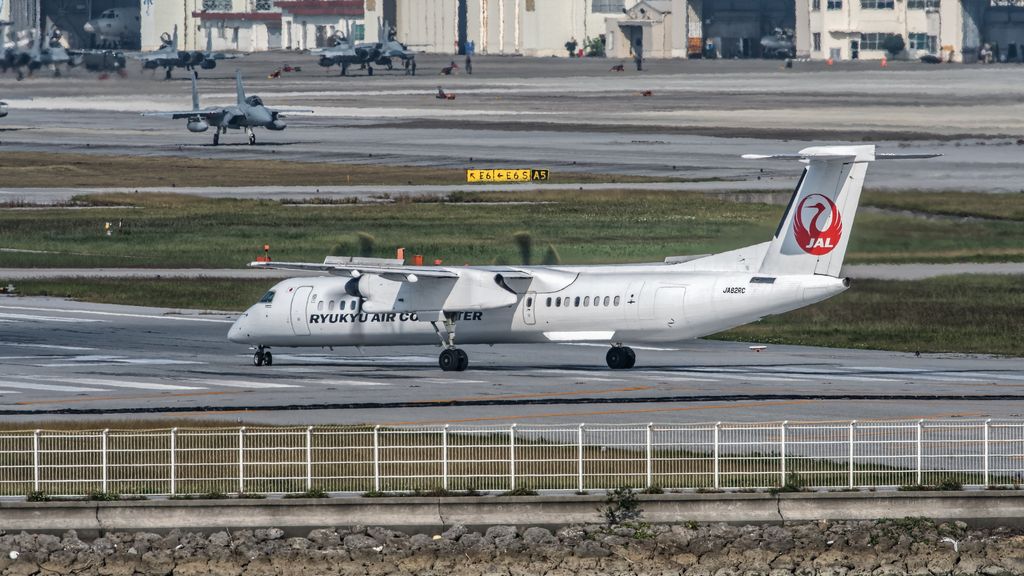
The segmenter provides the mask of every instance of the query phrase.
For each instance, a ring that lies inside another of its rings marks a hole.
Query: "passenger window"
[[[552,303],[552,298],[548,297],[546,300],[546,305],[547,307],[551,307]]]
[[[583,301],[583,305],[584,307],[588,307],[590,302],[590,296],[586,296]]]
[[[610,303],[610,298],[607,296],[605,296],[603,300],[603,305],[606,307],[608,307]]]
[[[317,310],[319,311],[323,311],[324,307],[324,301],[319,301],[317,306]]]
[[[620,298],[619,296],[615,296],[614,299],[614,306],[617,307],[620,305]]]
[[[527,298],[526,305],[528,308],[533,306],[533,299],[531,298]]]
[[[335,301],[331,300],[328,305],[328,310],[329,312],[334,310],[335,305]]]
[[[574,301],[574,305],[575,307],[579,307],[581,303],[581,301],[580,297],[575,297]]]
[[[557,307],[561,307],[561,297],[557,297],[559,298],[556,298],[555,306]]]
[[[568,297],[564,298],[563,303],[564,307],[569,307],[570,305],[570,299],[571,298]]]
[[[273,300],[275,295],[275,291],[269,291],[258,301],[261,303],[270,304]]]
[[[358,301],[357,300],[353,300],[350,305],[350,309],[354,311],[356,310],[358,305]]]

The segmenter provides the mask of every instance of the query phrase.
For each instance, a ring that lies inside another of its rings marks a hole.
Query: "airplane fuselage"
[[[554,342],[669,343],[704,336],[818,302],[846,290],[848,283],[843,279],[821,276],[774,276],[755,273],[709,273],[672,271],[670,265],[634,266],[523,268],[534,273],[552,272],[543,281],[530,283],[509,307],[447,312],[455,322],[458,344],[488,344]],[[347,277],[327,276],[292,278],[274,285],[272,301],[254,304],[237,321],[228,334],[230,341],[265,346],[355,346],[440,344],[440,340],[429,320],[414,312],[364,311],[361,299],[346,292]]]

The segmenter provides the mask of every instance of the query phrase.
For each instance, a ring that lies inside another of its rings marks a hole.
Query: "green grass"
[[[202,159],[171,156],[155,157],[94,155],[9,151],[0,156],[0,169],[6,187],[31,188],[66,187],[103,188],[218,186],[260,186],[277,185],[302,186],[453,184],[466,184],[466,169],[482,167],[469,165],[464,168],[446,168],[282,161],[278,160],[252,160]],[[551,173],[551,183],[625,183],[659,181],[664,179],[638,176],[561,172],[555,171]]]
[[[699,193],[616,191],[582,192],[462,193],[448,199],[312,206],[287,206],[275,201],[211,199],[171,194],[96,194],[78,199],[99,209],[0,210],[0,247],[44,252],[0,252],[0,267],[241,267],[260,253],[264,243],[270,243],[275,260],[319,261],[334,250],[356,254],[358,233],[365,232],[375,237],[375,256],[392,256],[397,247],[451,264],[519,263],[520,258],[512,239],[517,231],[530,231],[537,263],[550,243],[565,264],[659,261],[666,256],[717,252],[769,240],[784,209],[779,206],[738,203]],[[858,217],[848,256],[848,262],[905,262],[1024,261],[1024,227],[1013,221],[956,222],[863,212]],[[103,232],[103,222],[113,222],[116,232],[108,238]],[[501,204],[506,201],[533,203]]]
[[[897,192],[865,191],[862,201],[867,206],[896,210],[904,210],[918,213],[962,217],[973,217],[1012,221],[1024,221],[1024,193],[984,194],[965,192],[944,192],[940,193],[921,191],[903,191]]]
[[[715,335],[714,339],[851,348],[896,350],[900,351],[982,353],[1024,356],[1024,340],[1021,336],[1021,312],[1024,308],[1024,276],[949,276],[919,281],[893,281],[869,280],[855,281],[848,291],[825,302]]]
[[[257,301],[277,280],[239,280],[199,278],[195,279],[75,279],[29,280],[14,282],[17,292],[24,295],[51,296],[98,303],[128,305],[149,306],[165,308],[199,309],[215,311],[241,311]]]

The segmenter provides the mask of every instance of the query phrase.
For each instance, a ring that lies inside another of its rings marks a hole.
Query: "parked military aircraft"
[[[792,30],[776,28],[772,34],[762,37],[760,41],[762,48],[762,53],[765,58],[779,58],[781,59],[794,57],[796,49]]]
[[[6,102],[0,101],[0,118],[6,117],[8,114],[8,106]]]
[[[334,44],[330,47],[311,50],[311,54],[319,54],[318,64],[323,67],[328,68],[336,65],[340,67],[340,75],[345,76],[352,65],[366,66],[369,75],[374,75],[372,66],[380,57],[380,49],[374,44],[362,44],[358,46],[353,46],[346,35],[336,34],[334,38]]]
[[[716,255],[668,258],[664,263],[592,266],[405,266],[401,260],[346,258],[328,258],[322,263],[252,262],[251,267],[327,272],[328,276],[294,278],[280,282],[237,319],[226,336],[231,342],[253,344],[255,365],[272,364],[271,346],[420,345],[439,340],[443,349],[438,360],[443,371],[466,369],[469,356],[456,346],[456,325],[460,344],[492,344],[543,342],[609,342],[606,362],[611,369],[633,368],[637,358],[629,344],[677,342],[707,335],[821,301],[846,290],[850,283],[840,275],[869,162],[883,159],[932,157],[928,155],[877,155],[873,145],[808,147],[795,155],[746,157],[753,159],[779,158],[803,160],[807,165],[772,240]]]
[[[73,67],[76,63],[62,44],[62,33],[54,28],[46,39],[35,30],[27,30],[21,31],[11,36],[9,32],[11,22],[0,22],[0,36],[3,40],[2,58],[0,58],[0,71],[5,72],[12,69],[16,71],[18,80],[22,80],[25,76],[25,70],[30,75],[43,68],[48,68],[52,70],[55,76],[61,76],[60,66]]]
[[[240,71],[236,70],[236,104],[232,106],[200,108],[197,81],[197,75],[193,72],[192,85],[192,109],[188,111],[174,112],[143,112],[143,116],[169,117],[175,119],[188,119],[187,128],[190,132],[197,133],[206,132],[209,128],[214,127],[213,145],[219,145],[220,134],[227,133],[227,129],[244,129],[248,136],[250,146],[257,141],[252,128],[261,127],[280,132],[286,128],[286,124],[281,121],[286,111],[267,108],[260,97],[255,95],[246,97]],[[288,114],[303,113],[312,113],[312,110],[289,110]]]
[[[165,68],[165,79],[170,79],[172,71],[175,67],[185,68],[186,70],[193,71],[197,68],[207,70],[215,68],[218,60],[233,59],[239,56],[212,51],[212,35],[207,34],[207,51],[179,51],[177,26],[175,26],[171,35],[164,33],[161,38],[162,44],[158,50],[152,52],[136,55],[135,58],[142,61],[144,69],[154,70],[158,68]]]
[[[83,28],[86,33],[95,35],[94,45],[101,48],[121,48],[126,45],[138,44],[141,32],[140,13],[138,6],[132,7],[113,8],[104,11],[95,18],[87,22]]]

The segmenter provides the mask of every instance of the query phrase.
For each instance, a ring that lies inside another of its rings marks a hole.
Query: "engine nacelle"
[[[190,119],[187,124],[187,129],[191,132],[195,133],[199,133],[207,131],[209,127],[209,125],[205,120],[201,119]]]
[[[153,70],[157,69],[159,67],[159,63],[155,61],[146,61],[142,64],[144,69]]]
[[[4,102],[0,102],[0,118],[4,117],[8,115],[8,107],[6,103]]]
[[[216,60],[208,59],[204,59],[200,65],[202,69],[206,70],[210,70],[216,68]]]
[[[268,129],[274,131],[280,131],[286,129],[286,124],[282,121],[278,119],[274,119],[271,123],[265,126]]]
[[[318,64],[323,67],[330,67],[336,64],[333,59],[326,56],[320,56],[319,61],[318,59]]]

